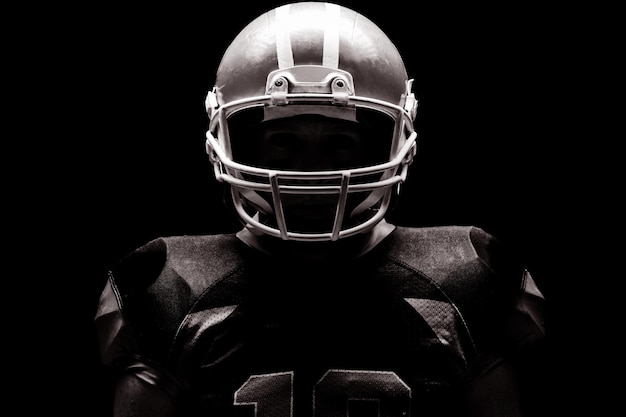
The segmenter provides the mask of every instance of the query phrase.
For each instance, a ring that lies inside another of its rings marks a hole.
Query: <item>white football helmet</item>
[[[252,20],[235,38],[227,49],[218,68],[214,88],[207,94],[206,107],[210,120],[206,138],[206,150],[213,165],[216,179],[229,184],[236,211],[248,229],[287,240],[317,241],[336,240],[369,230],[382,220],[388,208],[393,194],[405,180],[417,147],[413,123],[417,110],[417,102],[411,90],[413,80],[408,78],[404,63],[397,49],[385,33],[369,19],[341,5],[319,2],[298,2],[277,7]],[[374,137],[376,157],[366,166],[342,166],[331,169],[311,170],[276,167],[255,163],[254,155],[264,150],[255,148],[254,129],[264,122],[299,115],[315,115],[356,122]],[[301,222],[290,222],[287,200],[295,195],[333,199],[333,213],[323,227],[316,221],[307,226]]]

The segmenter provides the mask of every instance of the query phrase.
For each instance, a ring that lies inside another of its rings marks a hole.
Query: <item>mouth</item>
[[[286,205],[283,208],[287,220],[297,220],[300,222],[305,222],[308,220],[314,221],[315,220],[324,220],[333,221],[337,210],[337,204],[324,204],[316,203],[314,204]]]
[[[289,229],[305,233],[310,232],[331,232],[337,210],[337,198],[332,196],[322,196],[297,196],[298,198],[291,198],[287,201],[283,201],[283,210],[286,223]]]

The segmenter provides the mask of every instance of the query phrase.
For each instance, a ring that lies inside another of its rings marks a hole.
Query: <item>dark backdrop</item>
[[[158,4],[96,3],[75,12],[60,29],[67,67],[60,90],[71,92],[70,103],[62,111],[71,140],[60,141],[60,151],[67,154],[59,168],[70,191],[62,197],[69,203],[57,222],[64,224],[63,233],[70,243],[57,263],[73,265],[67,285],[74,296],[64,312],[67,327],[60,339],[68,338],[60,360],[73,385],[55,398],[67,415],[108,416],[110,407],[109,374],[100,366],[92,320],[107,271],[113,262],[139,245],[161,235],[213,233],[238,229],[238,223],[222,203],[222,188],[214,182],[203,144],[207,122],[203,103],[220,58],[230,41],[253,17],[282,2],[251,2],[225,2],[221,5]],[[421,106],[416,124],[420,135],[419,150],[392,221],[408,225],[476,224],[515,246],[526,260],[538,284],[552,303],[548,315],[556,351],[563,347],[568,320],[566,281],[573,279],[563,267],[563,247],[571,237],[567,220],[572,184],[566,163],[569,137],[565,132],[565,103],[562,59],[571,51],[564,28],[556,24],[561,14],[538,3],[501,3],[489,5],[387,1],[381,2],[344,2],[382,26],[403,55]],[[552,363],[557,375],[569,365],[556,354]]]

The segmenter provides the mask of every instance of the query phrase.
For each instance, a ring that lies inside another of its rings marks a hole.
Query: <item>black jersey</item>
[[[300,261],[261,254],[244,245],[235,235],[184,236],[156,239],[123,259],[112,270],[96,317],[103,361],[179,397],[192,416],[322,417],[331,416],[407,416],[456,415],[457,395],[462,386],[496,361],[543,338],[539,307],[543,299],[523,265],[507,254],[493,237],[476,227],[398,228],[374,249],[361,258],[341,262],[305,264]]]

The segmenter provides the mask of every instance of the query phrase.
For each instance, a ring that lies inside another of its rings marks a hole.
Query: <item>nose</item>
[[[326,148],[322,145],[320,135],[311,133],[306,133],[308,134],[301,135],[298,139],[300,143],[297,149],[293,156],[293,168],[306,171],[321,171],[335,169],[338,167],[333,166],[333,158]]]
[[[335,169],[339,168],[333,163],[337,158],[333,155],[332,148],[324,144],[324,138],[317,132],[313,131],[311,132],[300,132],[296,134],[282,135],[273,135],[266,145],[265,150],[268,154],[268,165],[277,168],[301,171],[322,171]]]

